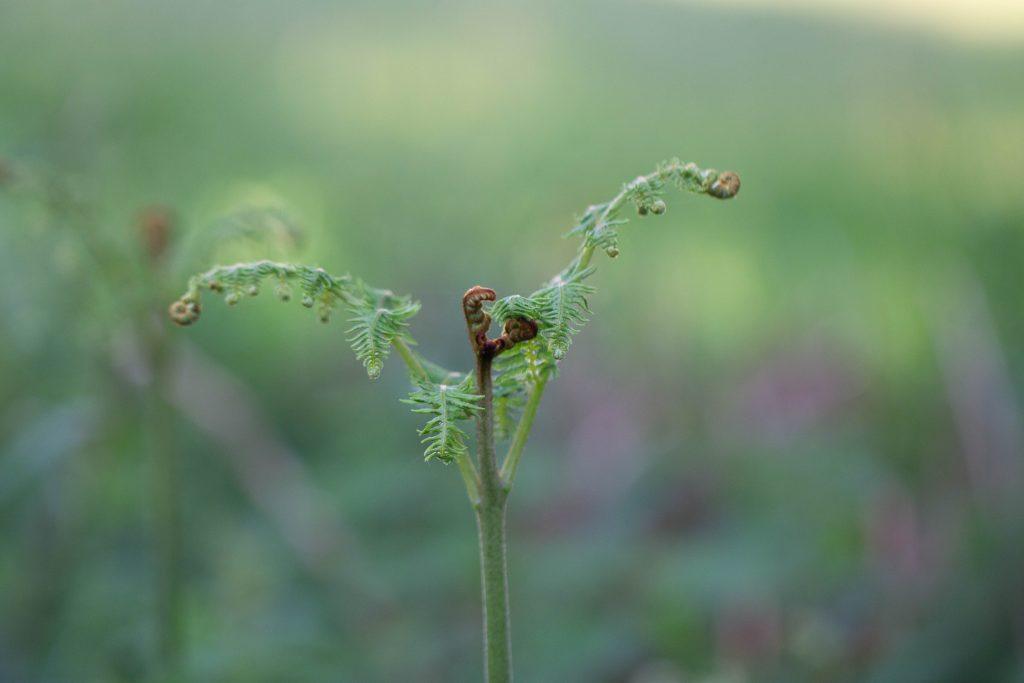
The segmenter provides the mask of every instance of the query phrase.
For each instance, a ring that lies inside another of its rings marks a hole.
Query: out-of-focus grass
[[[1019,312],[1024,200],[1016,188],[1024,155],[1024,52],[950,44],[924,35],[760,12],[635,3],[518,6],[442,4],[23,2],[0,7],[0,155],[65,179],[90,209],[57,220],[12,189],[0,201],[0,415],[3,539],[0,543],[0,677],[15,680],[137,680],[149,671],[152,647],[148,466],[130,387],[110,367],[132,315],[131,222],[141,205],[169,203],[193,230],[243,202],[285,205],[308,231],[303,257],[422,298],[424,311],[414,324],[427,353],[455,366],[467,362],[456,297],[477,282],[506,293],[531,289],[568,259],[572,215],[666,155],[740,171],[744,190],[729,204],[673,195],[667,216],[628,225],[620,259],[599,262],[594,316],[550,391],[512,503],[512,581],[517,669],[522,680],[1014,680],[1022,671],[1014,634],[1020,561],[1010,542],[1019,510],[1024,316]],[[406,389],[397,364],[371,385],[343,346],[340,325],[319,326],[300,307],[256,299],[230,310],[211,299],[197,328],[177,332],[244,381],[280,439],[300,453],[329,516],[345,520],[387,599],[311,576],[244,490],[214,443],[184,417],[177,424],[186,476],[189,669],[197,680],[471,680],[478,675],[477,572],[472,523],[453,470],[419,462],[413,418],[395,401]],[[20,444],[40,425],[69,435],[33,455]],[[121,246],[99,259],[82,250],[85,243]],[[99,286],[102,274],[125,271],[112,289]]]

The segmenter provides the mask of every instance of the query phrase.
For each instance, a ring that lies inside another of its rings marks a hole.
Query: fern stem
[[[485,352],[477,355],[476,374],[482,409],[477,416],[480,483],[480,502],[475,506],[479,535],[483,607],[485,681],[489,683],[508,683],[512,678],[511,653],[511,632],[508,590],[506,525],[506,508],[507,494],[497,465],[495,452],[492,374],[492,357]]]
[[[478,507],[477,514],[480,547],[483,605],[485,682],[490,683],[508,683],[512,677],[507,565],[506,516],[504,503],[497,504],[484,502]]]
[[[531,430],[548,379],[545,375],[537,383],[532,390],[524,408],[523,413],[519,421],[511,444],[501,469],[501,476],[506,492],[510,491],[515,479],[520,459]]]
[[[479,478],[475,467],[467,454],[462,453],[456,456],[456,461],[463,479],[470,502],[475,507],[480,506]]]
[[[476,371],[477,391],[481,398],[480,402],[481,410],[476,416],[478,436],[478,457],[482,488],[486,498],[504,499],[504,497],[497,465],[495,451],[492,364],[492,356],[482,353],[477,356]]]
[[[580,251],[569,270],[572,273],[584,271],[589,265],[596,245],[585,240],[581,247]],[[613,198],[602,212],[596,223],[599,226],[606,223],[621,207],[625,202],[629,195],[628,189],[624,188],[620,193]],[[643,177],[648,181],[653,178],[658,176],[658,171]]]
[[[392,343],[402,358],[411,374],[418,378],[428,382],[430,381],[430,377],[419,360],[403,339],[396,337]]]

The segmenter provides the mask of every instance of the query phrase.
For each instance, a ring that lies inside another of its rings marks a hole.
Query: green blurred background
[[[572,216],[667,156],[740,172],[744,190],[731,203],[670,193],[668,215],[627,225],[618,260],[598,259],[594,313],[545,398],[510,507],[513,638],[518,680],[737,683],[763,681],[1024,682],[1024,558],[1021,550],[1024,358],[1024,33],[988,40],[927,27],[790,7],[662,3],[396,3],[7,0],[0,16],[0,478],[0,681],[164,681],[157,624],[169,598],[158,558],[172,558],[182,581],[182,681],[471,681],[480,679],[479,583],[474,522],[455,469],[422,461],[401,363],[393,358],[372,384],[344,344],[343,321],[322,326],[303,308],[262,296],[232,309],[209,297],[199,326],[173,330],[161,314],[192,272],[217,262],[269,256],[317,263],[417,297],[424,305],[412,328],[427,356],[459,368],[470,362],[458,302],[468,285],[485,284],[504,294],[531,291],[572,256]],[[199,245],[235,210],[283,209],[303,228],[302,242],[235,240],[156,264],[139,238],[139,214],[156,205],[173,213],[175,244]],[[175,470],[180,483],[180,527],[173,520]]]

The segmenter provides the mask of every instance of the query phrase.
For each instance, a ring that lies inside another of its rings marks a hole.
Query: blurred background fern
[[[669,153],[742,173],[744,190],[729,206],[679,195],[664,218],[622,230],[622,254],[588,300],[600,323],[585,327],[546,397],[510,512],[517,676],[524,681],[1024,681],[1020,540],[1024,367],[1020,266],[1024,253],[1024,196],[1016,190],[1024,160],[1024,29],[997,13],[998,2],[964,5],[1003,28],[994,33],[934,20],[947,3],[900,14],[896,23],[827,11],[830,5],[635,3],[240,3],[17,0],[0,4],[0,157],[0,305],[0,681],[135,681],[153,677],[156,650],[151,432],[141,397],[153,386],[149,314],[180,295],[181,278],[154,274],[136,223],[144,206],[170,206],[181,243],[202,245],[223,218],[261,209],[294,217],[304,240],[229,240],[160,268],[195,273],[216,263],[285,256],[355,273],[422,300],[415,336],[447,368],[468,364],[459,295],[478,281],[505,293],[531,291],[573,256],[575,240],[559,240],[580,210]],[[170,339],[177,362],[162,391],[181,472],[183,660],[192,681],[478,680],[478,570],[471,518],[453,470],[423,465],[414,416],[395,405],[408,389],[399,363],[389,363],[375,386],[346,350],[340,326],[313,326],[305,309],[258,300]]]

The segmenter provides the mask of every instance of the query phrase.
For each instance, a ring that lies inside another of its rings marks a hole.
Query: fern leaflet
[[[468,453],[465,432],[457,425],[457,421],[469,419],[482,409],[478,403],[481,397],[473,392],[474,384],[473,374],[468,374],[458,385],[436,384],[424,381],[417,382],[417,389],[402,402],[417,406],[412,412],[432,416],[419,431],[422,441],[425,446],[424,457],[427,461],[436,459],[447,464]]]

